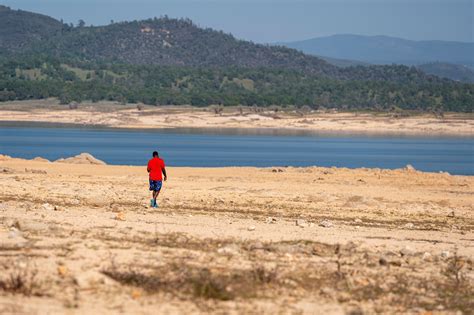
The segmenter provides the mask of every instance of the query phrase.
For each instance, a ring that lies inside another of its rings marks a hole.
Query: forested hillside
[[[66,104],[73,101],[93,100],[113,100],[121,102],[141,102],[152,105],[185,104],[204,106],[213,104],[258,106],[283,105],[309,106],[313,108],[324,107],[332,107],[348,109],[372,109],[387,110],[395,108],[430,110],[471,111],[474,100],[474,85],[460,84],[450,81],[418,82],[414,81],[410,84],[384,81],[338,80],[302,74],[294,70],[234,68],[203,68],[164,66],[149,66],[122,64],[98,63],[67,64],[58,59],[48,58],[22,58],[18,60],[6,59],[0,61],[0,86],[5,87],[0,93],[0,100],[33,99],[52,97],[59,97],[62,103]]]
[[[15,53],[26,49],[30,49],[32,44],[48,38],[60,32],[63,27],[62,23],[50,17],[44,15],[18,10],[11,10],[7,7],[0,5],[0,53],[12,52]]]
[[[155,105],[170,104],[190,104],[200,106],[213,104],[234,105],[293,105],[297,106],[378,109],[404,108],[409,109],[471,111],[474,100],[474,85],[462,84],[428,75],[416,68],[404,66],[359,66],[342,68],[334,66],[319,58],[307,55],[289,48],[260,45],[236,39],[231,35],[209,29],[199,28],[187,19],[156,18],[142,21],[123,22],[97,27],[87,27],[82,23],[75,27],[42,15],[0,7],[0,15],[7,19],[0,19],[0,96],[0,100],[29,99],[59,97],[62,103],[86,100],[114,100],[122,102],[142,102]],[[16,46],[12,38],[21,39]]]

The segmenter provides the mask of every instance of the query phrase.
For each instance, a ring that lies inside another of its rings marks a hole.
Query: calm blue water
[[[422,171],[446,171],[452,174],[474,175],[474,139],[470,138],[379,137],[357,136],[302,135],[282,136],[265,135],[213,134],[204,132],[192,133],[184,130],[150,131],[73,128],[15,127],[2,126],[0,130],[0,153],[16,157],[29,158],[41,156],[51,160],[87,152],[111,164],[145,165],[153,150],[158,150],[169,166],[205,166],[209,167],[230,166],[333,166],[354,168],[359,167],[399,168],[409,164]]]

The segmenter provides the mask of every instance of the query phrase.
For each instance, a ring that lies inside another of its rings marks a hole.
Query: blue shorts
[[[162,187],[162,181],[158,181],[152,180],[150,178],[149,183],[150,187],[149,188],[150,191],[160,191]]]

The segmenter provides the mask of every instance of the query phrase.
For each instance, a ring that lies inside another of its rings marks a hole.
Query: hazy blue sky
[[[89,24],[97,25],[108,24],[112,19],[116,21],[142,19],[166,14],[171,17],[188,17],[201,26],[210,27],[230,33],[239,38],[262,42],[290,41],[343,33],[349,33],[367,35],[387,35],[417,40],[430,39],[465,41],[473,41],[474,16],[473,0],[153,0],[0,0],[0,3],[16,9],[28,10],[46,14],[65,21],[75,23],[82,18]]]

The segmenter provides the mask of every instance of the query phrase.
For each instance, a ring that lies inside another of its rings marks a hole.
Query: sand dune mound
[[[12,159],[10,156],[6,155],[0,154],[0,161],[8,160]]]
[[[63,163],[78,164],[87,164],[102,165],[106,165],[106,163],[96,158],[90,154],[88,153],[82,153],[78,155],[76,155],[76,156],[64,159],[59,159],[54,162],[58,162]]]
[[[32,159],[33,161],[42,162],[50,162],[49,160],[41,157],[36,157]]]

